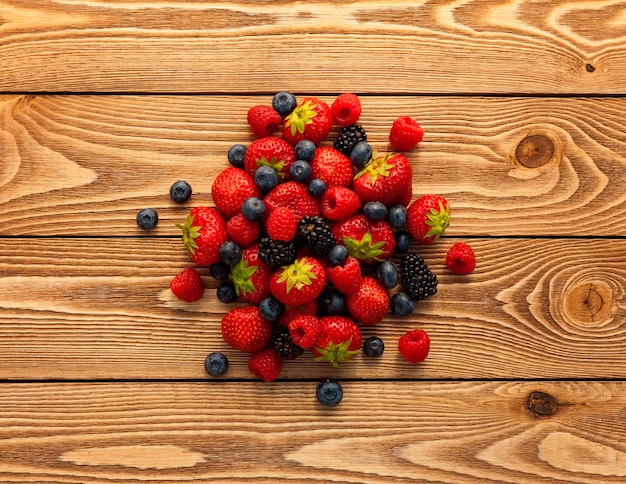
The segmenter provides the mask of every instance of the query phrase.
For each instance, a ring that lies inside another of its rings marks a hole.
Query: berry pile
[[[403,317],[411,314],[417,302],[437,293],[437,277],[418,254],[409,253],[412,243],[433,244],[450,223],[450,205],[444,196],[426,194],[414,198],[411,163],[403,153],[415,147],[425,134],[417,122],[406,116],[397,118],[390,129],[389,143],[399,153],[377,154],[368,142],[365,128],[358,123],[361,113],[361,101],[355,94],[340,94],[330,106],[314,96],[298,99],[288,91],[275,94],[270,105],[253,106],[247,113],[247,123],[256,137],[249,145],[235,144],[226,153],[230,164],[215,177],[211,190],[214,206],[197,206],[191,209],[184,223],[178,225],[189,257],[199,267],[208,267],[212,276],[221,282],[216,294],[221,302],[246,301],[248,305],[231,308],[221,320],[221,330],[225,343],[234,350],[250,353],[248,369],[256,377],[268,382],[278,378],[284,361],[295,359],[308,350],[316,360],[337,366],[354,358],[362,350],[366,356],[381,356],[385,345],[379,337],[362,338],[361,327],[376,325],[388,315]],[[408,362],[417,363],[426,359],[431,341],[423,330],[413,329],[399,339],[397,349]],[[192,302],[204,296],[202,281],[195,268],[188,267],[171,281],[172,292],[183,301]],[[451,247],[446,257],[447,267],[456,274],[466,274],[475,268],[475,257],[470,245],[458,243]],[[323,405],[333,405],[341,401],[341,388],[337,381],[321,382],[317,393]],[[224,354],[214,351],[205,362],[208,374],[220,377],[229,366]],[[173,184],[170,195],[178,204],[190,199],[191,187],[182,180]],[[146,230],[155,226],[159,217],[149,209],[138,214],[137,223]],[[334,125],[339,129],[334,140],[328,139]]]

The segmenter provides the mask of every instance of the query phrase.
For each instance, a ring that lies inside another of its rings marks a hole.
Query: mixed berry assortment
[[[433,244],[450,224],[450,205],[444,196],[427,194],[414,197],[411,164],[405,153],[416,147],[425,134],[417,122],[408,116],[398,117],[390,128],[389,143],[397,153],[377,154],[367,140],[366,129],[358,123],[362,107],[358,96],[348,93],[340,94],[331,105],[315,97],[296,98],[291,92],[277,92],[270,104],[250,107],[246,121],[256,137],[249,145],[235,144],[227,152],[229,164],[215,177],[211,190],[214,206],[197,206],[191,209],[184,223],[178,224],[187,253],[197,267],[209,267],[211,276],[220,282],[216,295],[221,302],[245,301],[249,304],[232,308],[222,317],[221,330],[225,343],[234,350],[250,353],[247,366],[252,375],[267,382],[278,378],[285,360],[294,360],[308,350],[319,361],[338,366],[353,359],[361,351],[370,358],[382,355],[385,345],[378,335],[363,339],[361,327],[375,325],[388,316],[405,317],[412,313],[417,302],[437,293],[437,278],[420,256],[410,252],[411,244]],[[187,267],[170,282],[171,291],[182,301],[195,302],[204,296],[205,286],[195,267]],[[414,328],[400,338],[396,348],[407,361],[418,364],[427,357],[431,341],[424,330]],[[475,269],[475,254],[469,245],[458,241],[446,253],[446,265],[455,274],[466,274]],[[319,383],[316,394],[322,405],[333,406],[341,401],[343,393],[338,381],[327,379]],[[209,376],[220,377],[229,369],[226,354],[216,351],[207,356],[204,365]],[[171,185],[170,196],[177,204],[187,202],[193,193],[188,182],[180,180]],[[139,227],[151,230],[159,221],[154,209],[143,209],[136,215]],[[328,138],[334,125],[339,128],[332,144]]]

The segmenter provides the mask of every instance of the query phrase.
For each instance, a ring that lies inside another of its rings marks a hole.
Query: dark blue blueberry
[[[343,397],[343,391],[342,387],[338,381],[330,379],[324,379],[318,383],[316,391],[316,397],[321,405],[331,407],[338,405],[341,401]]]
[[[183,203],[187,201],[190,197],[192,193],[192,189],[190,185],[186,181],[180,180],[174,183],[170,188],[170,196],[173,201],[177,203]]]
[[[318,178],[314,178],[309,184],[308,189],[313,196],[320,197],[323,195],[327,188],[326,183],[322,180]]]
[[[390,304],[391,311],[393,315],[398,316],[408,316],[413,312],[414,308],[414,303],[407,293],[400,291],[402,292],[398,292],[391,297]]]
[[[294,110],[297,105],[297,100],[295,96],[291,93],[286,91],[282,91],[275,94],[272,101],[272,106],[274,110],[278,112],[281,117],[284,117],[288,115]]]
[[[329,288],[324,290],[318,298],[318,302],[321,313],[329,315],[336,315],[342,313],[345,307],[345,296],[335,288]]]
[[[145,230],[150,230],[155,228],[158,222],[158,215],[155,209],[149,208],[145,208],[140,210],[137,214],[136,221],[139,227]]]
[[[230,303],[236,300],[237,296],[235,287],[232,281],[228,281],[223,283],[218,287],[217,292],[217,297],[221,302],[226,303]]]
[[[223,376],[226,372],[228,368],[228,359],[223,353],[219,352],[213,352],[206,357],[204,365],[206,370],[208,374],[214,377],[219,377]]]
[[[279,301],[270,295],[259,303],[259,312],[263,318],[269,321],[276,321],[282,314],[284,310],[284,305]]]
[[[394,205],[389,209],[388,214],[389,223],[392,229],[399,229],[405,227],[407,220],[407,210],[405,206],[401,205]]]
[[[395,253],[400,254],[405,254],[409,252],[411,243],[411,238],[410,234],[406,231],[401,230],[394,233],[394,236],[396,240],[396,244],[394,250]]]
[[[257,168],[254,173],[254,180],[257,187],[261,190],[265,192],[269,191],[276,187],[279,181],[279,177],[277,171],[273,168],[269,166],[264,165]]]
[[[354,166],[358,169],[362,169],[368,164],[372,157],[372,150],[371,146],[368,142],[364,141],[360,141],[354,145],[350,155],[350,160],[353,166]]]
[[[240,168],[244,168],[244,160],[247,149],[246,145],[240,144],[235,144],[229,149],[228,154],[228,160],[230,164],[236,167]]]
[[[264,202],[260,198],[256,197],[249,197],[243,202],[242,207],[242,213],[244,217],[250,220],[260,220],[264,216],[266,209]]]
[[[390,289],[394,288],[398,284],[399,280],[399,274],[397,266],[394,262],[387,260],[381,263],[378,267],[377,272],[377,278],[385,288]]]
[[[374,221],[383,220],[387,215],[387,209],[385,205],[381,202],[377,201],[371,201],[366,203],[363,207],[363,214],[370,220]]]
[[[363,346],[363,351],[366,356],[375,357],[381,356],[384,351],[384,343],[382,339],[376,336],[371,336],[364,341]]]
[[[230,268],[227,264],[222,261],[218,262],[210,266],[210,273],[213,278],[217,280],[228,280],[230,272]]]
[[[298,159],[291,165],[290,170],[290,174],[293,180],[302,182],[308,179],[311,174],[311,167],[309,162],[305,160]]]
[[[303,139],[295,145],[295,149],[296,159],[304,160],[310,162],[312,161],[316,151],[316,145],[312,141],[307,139]]]
[[[242,255],[242,251],[241,247],[234,242],[229,240],[225,242],[220,246],[219,253],[222,262],[229,266],[234,266],[240,260]]]
[[[349,251],[345,245],[341,244],[337,244],[331,248],[329,253],[328,258],[329,263],[333,266],[339,266],[344,265],[346,261],[349,254]]]

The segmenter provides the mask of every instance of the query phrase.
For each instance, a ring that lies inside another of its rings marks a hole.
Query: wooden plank
[[[447,248],[457,239],[445,237],[432,246],[412,248],[422,255],[439,280],[438,294],[418,303],[411,318],[388,317],[376,326],[362,329],[364,336],[379,335],[388,343],[382,358],[373,360],[361,354],[353,362],[338,369],[314,361],[308,352],[297,360],[286,362],[280,378],[320,378],[329,374],[344,378],[474,379],[583,378],[626,378],[626,336],[623,330],[626,263],[626,241],[573,239],[464,239],[474,247],[479,262],[475,272],[466,276],[453,276],[443,265]],[[169,290],[169,280],[189,263],[181,242],[175,239],[60,239],[4,239],[0,251],[0,379],[121,379],[208,378],[202,365],[208,352],[224,351],[232,362],[226,378],[251,379],[246,363],[249,355],[229,349],[221,338],[220,320],[231,307],[218,301],[214,293],[217,283],[202,269],[208,289],[203,300],[191,304],[178,301]],[[395,346],[401,333],[416,328],[426,329],[432,339],[431,354],[423,364],[413,366],[402,360]]]
[[[314,396],[316,382],[271,383],[221,383],[1,384],[0,397],[0,477],[5,483],[45,482],[49,484],[112,482],[239,482],[462,483],[525,483],[529,482],[616,483],[624,480],[626,387],[623,382],[528,382],[344,382],[344,399],[337,408],[321,408]],[[529,410],[529,399],[535,409],[557,410],[553,415],[539,415]]]
[[[307,89],[315,92],[444,93],[587,93],[622,94],[626,87],[626,36],[623,8],[613,0],[588,3],[522,1],[518,2],[440,1],[296,2],[218,1],[158,2],[71,0],[61,1],[3,0],[0,10],[3,19],[0,59],[3,70],[0,87],[3,92],[222,92],[241,93]]]
[[[270,95],[241,97],[217,96],[4,96],[0,108],[3,162],[0,166],[0,235],[147,235],[135,225],[135,212],[148,205],[159,210],[161,224],[150,235],[174,235],[189,206],[176,205],[169,198],[169,187],[176,179],[187,179],[195,190],[191,204],[212,204],[210,189],[216,174],[228,165],[225,153],[233,143],[248,143],[253,140],[245,120],[251,105],[271,103]],[[414,169],[414,193],[437,192],[449,197],[454,217],[448,233],[455,236],[508,235],[589,235],[612,236],[626,234],[626,196],[621,184],[626,165],[626,135],[622,126],[626,99],[496,98],[456,97],[390,97],[364,96],[362,123],[374,148],[381,152],[389,151],[388,133],[394,119],[402,114],[417,118],[427,132],[423,143],[408,154]],[[338,131],[334,130],[326,144],[330,144]]]

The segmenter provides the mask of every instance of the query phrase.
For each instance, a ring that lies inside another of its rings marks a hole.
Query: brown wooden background
[[[506,1],[262,1],[0,0],[0,481],[10,483],[190,482],[481,483],[622,483],[626,477],[626,295],[626,98],[626,1]],[[253,140],[244,119],[249,106],[268,103],[279,89],[331,100],[340,92],[358,92],[363,102],[363,124],[375,149],[386,151],[389,125],[400,114],[417,118],[427,133],[421,146],[411,153],[415,193],[434,192],[447,196],[453,208],[453,220],[444,238],[431,247],[415,247],[439,276],[439,294],[418,304],[411,319],[388,318],[364,333],[382,335],[389,348],[380,360],[362,358],[336,371],[306,357],[286,364],[280,381],[267,384],[252,379],[244,355],[226,349],[218,325],[226,308],[212,294],[191,305],[177,301],[167,288],[172,276],[189,263],[174,228],[193,204],[211,204],[210,188],[231,144]],[[430,357],[418,367],[404,362],[393,346],[400,334],[415,327],[426,329],[433,339]],[[469,241],[478,255],[478,270],[466,277],[452,276],[442,264],[446,249],[457,240]],[[346,394],[339,408],[325,409],[314,400],[316,381],[328,375],[342,380]],[[213,350],[227,351],[232,363],[227,377],[215,382],[204,373],[203,358]],[[191,182],[194,202],[183,208],[172,203],[167,192],[177,178]],[[148,205],[160,211],[159,228],[147,234],[136,227],[135,213]]]

